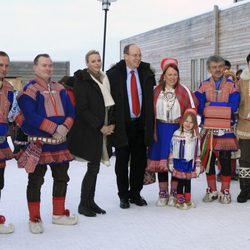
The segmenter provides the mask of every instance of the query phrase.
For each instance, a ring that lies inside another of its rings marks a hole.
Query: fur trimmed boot
[[[172,192],[171,193],[169,197],[167,205],[173,207],[176,205],[176,194],[177,196],[176,191],[174,191]]]
[[[210,187],[209,186],[206,190],[206,193],[203,199],[203,202],[211,202],[217,199],[218,199],[218,191],[212,191]]]
[[[196,207],[195,203],[191,201],[191,193],[185,193],[184,195],[185,201],[188,207],[191,208],[195,208]]]
[[[78,217],[75,215],[70,216],[70,211],[67,209],[65,209],[63,214],[59,215],[53,215],[52,218],[52,222],[53,224],[62,225],[76,225],[78,222]]]
[[[222,204],[227,204],[231,203],[231,193],[230,195],[229,189],[224,189],[222,193],[221,191],[219,194],[219,202]]]
[[[29,229],[31,233],[35,234],[39,234],[44,232],[44,230],[43,225],[41,220],[37,218],[37,219],[33,221],[29,221]]]
[[[43,226],[40,215],[40,202],[28,202],[29,216],[30,217],[29,224],[29,229],[31,233],[36,234],[43,233],[44,229],[43,230]]]
[[[159,207],[163,207],[167,206],[169,199],[169,195],[167,191],[165,190],[160,190],[159,195],[158,201],[156,202],[156,206]]]
[[[0,234],[8,234],[13,233],[15,228],[13,224],[6,225],[5,222],[5,217],[2,215],[0,215]],[[0,200],[1,198],[1,189],[0,190]],[[2,189],[3,187],[1,186]]]
[[[8,234],[13,233],[15,228],[13,224],[9,223],[11,224],[7,225],[5,223],[5,217],[2,215],[0,215],[0,234]]]
[[[184,195],[182,194],[177,194],[176,201],[176,208],[183,210],[185,210],[189,209],[189,208],[186,203],[185,200]]]
[[[73,225],[77,224],[78,220],[78,217],[75,215],[70,216],[70,211],[67,209],[65,209],[65,197],[53,197],[53,211],[52,222],[53,224],[62,225]]]

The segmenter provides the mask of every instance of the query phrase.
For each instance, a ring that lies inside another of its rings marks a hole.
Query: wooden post
[[[214,14],[214,53],[215,55],[219,55],[219,9],[217,5],[214,5],[213,16]]]

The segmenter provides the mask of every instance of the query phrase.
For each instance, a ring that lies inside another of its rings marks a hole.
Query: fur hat
[[[174,58],[163,58],[160,65],[163,72],[167,66],[172,64],[177,66],[178,68],[178,60]]]

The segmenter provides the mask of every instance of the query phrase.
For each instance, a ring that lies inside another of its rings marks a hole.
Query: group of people
[[[231,152],[239,150],[237,134],[241,151],[240,166],[240,184],[241,192],[237,198],[237,202],[246,202],[250,197],[250,157],[247,149],[250,137],[250,53],[247,57],[247,68],[242,72],[239,84],[235,83],[225,73],[225,60],[218,55],[210,56],[207,61],[207,69],[211,76],[200,84],[199,88],[194,93],[180,82],[178,62],[176,58],[163,58],[160,65],[163,72],[157,85],[154,74],[148,63],[141,61],[141,50],[137,44],[128,44],[124,49],[124,58],[112,67],[105,73],[101,71],[101,58],[99,52],[94,50],[89,51],[85,57],[86,68],[75,72],[73,77],[68,78],[69,84],[62,82],[63,84],[52,81],[53,69],[53,62],[48,54],[40,54],[35,57],[33,67],[35,77],[24,86],[15,99],[12,85],[5,80],[10,62],[9,57],[4,51],[0,52],[0,193],[4,186],[4,173],[6,160],[16,157],[20,166],[24,166],[28,174],[27,199],[29,214],[29,228],[31,233],[38,234],[44,231],[40,212],[41,190],[48,164],[51,169],[53,178],[52,223],[62,225],[75,225],[78,221],[78,217],[65,208],[65,200],[69,178],[68,173],[69,163],[73,159],[87,163],[87,170],[82,181],[80,202],[78,206],[78,213],[90,217],[107,212],[94,201],[97,178],[101,163],[109,166],[113,148],[115,148],[115,169],[120,208],[127,209],[133,204],[146,207],[147,202],[141,195],[145,172],[158,173],[159,195],[156,206],[174,206],[180,209],[188,209],[196,206],[191,198],[191,179],[206,171],[207,189],[203,201],[211,202],[217,199],[223,204],[231,203],[230,187],[231,173]],[[18,155],[12,153],[7,142],[8,128],[8,114],[11,109],[16,111],[13,118],[27,138]],[[13,233],[14,224],[5,224],[5,217],[0,215],[0,233]],[[221,188],[219,193],[216,184],[216,161],[221,167]],[[238,126],[235,129],[235,114],[239,110]],[[197,117],[198,113],[201,117],[201,129],[198,128]],[[219,111],[217,117],[209,118]]]

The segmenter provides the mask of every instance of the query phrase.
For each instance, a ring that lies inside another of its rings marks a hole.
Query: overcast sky
[[[95,0],[0,0],[1,20],[0,50],[6,51],[14,62],[19,60],[31,61],[39,53],[49,53],[53,60],[70,61],[72,73],[79,68],[85,67],[84,58],[85,53],[91,49],[98,49],[102,55],[104,15],[100,1]],[[108,15],[107,39],[105,67],[107,70],[111,64],[119,60],[119,41],[128,37],[181,20],[213,10],[213,6],[217,5],[221,8],[227,8],[233,4],[233,0],[129,0],[118,0],[112,3]]]

